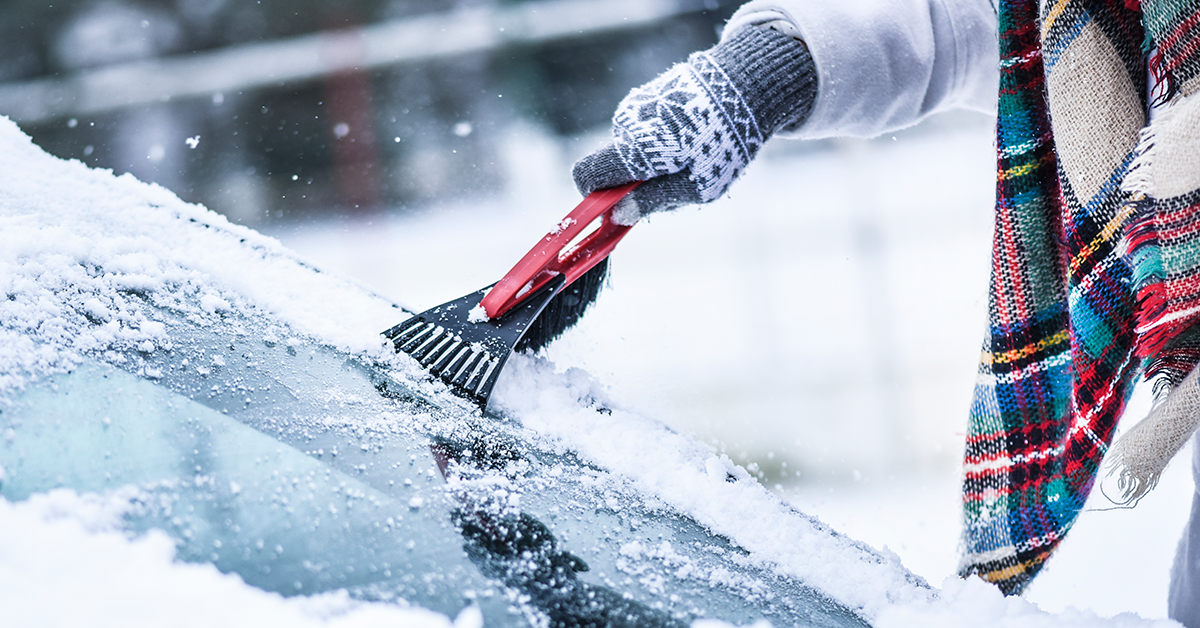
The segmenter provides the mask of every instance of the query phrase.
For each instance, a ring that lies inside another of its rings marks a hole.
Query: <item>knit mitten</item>
[[[692,54],[686,62],[676,65],[652,81],[631,91],[620,103],[613,118],[613,143],[577,161],[572,172],[581,194],[638,180],[645,182],[620,204],[615,218],[623,224],[632,224],[647,213],[713,201],[723,195],[769,137],[781,128],[799,126],[809,115],[816,95],[816,69],[806,47],[800,40],[768,26],[749,25],[738,30],[713,48]]]

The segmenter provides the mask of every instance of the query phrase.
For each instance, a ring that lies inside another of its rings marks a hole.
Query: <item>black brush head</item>
[[[572,284],[557,294],[530,326],[527,332],[516,346],[514,350],[536,352],[547,346],[579,321],[597,298],[607,277],[610,260],[606,257]]]

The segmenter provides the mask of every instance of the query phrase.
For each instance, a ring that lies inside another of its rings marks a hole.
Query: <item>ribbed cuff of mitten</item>
[[[805,44],[790,36],[767,27],[749,25],[728,36],[708,53],[731,79],[754,114],[765,139],[781,128],[799,126],[811,113],[817,93],[817,76],[815,64]]]

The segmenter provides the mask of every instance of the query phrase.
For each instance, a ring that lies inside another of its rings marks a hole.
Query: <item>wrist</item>
[[[764,139],[784,127],[794,127],[802,124],[812,111],[817,91],[817,79],[816,68],[805,44],[795,36],[766,25],[747,25],[728,35],[716,46],[708,51],[709,55],[725,72],[755,116]]]

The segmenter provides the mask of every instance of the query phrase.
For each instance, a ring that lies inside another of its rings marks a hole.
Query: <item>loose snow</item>
[[[490,317],[488,316],[485,308],[480,304],[472,308],[468,314],[468,322],[473,323],[480,323],[488,321]]]
[[[0,121],[0,295],[0,321],[0,393],[25,384],[22,373],[35,375],[69,369],[86,353],[102,355],[107,351],[131,348],[149,352],[168,343],[162,323],[148,319],[140,304],[144,298],[208,326],[220,322],[224,313],[261,311],[283,317],[295,331],[352,352],[378,351],[382,345],[377,332],[405,317],[399,309],[348,281],[306,268],[304,263],[274,239],[228,222],[225,218],[202,207],[183,202],[163,188],[47,155],[7,119]]]
[[[155,530],[131,539],[120,528],[121,518],[137,492],[126,488],[107,496],[81,495],[60,488],[15,504],[0,498],[0,601],[4,608],[5,626],[83,626],[87,625],[233,627],[284,625],[305,628],[362,628],[392,626],[420,628],[479,628],[483,623],[477,607],[467,607],[453,622],[443,615],[423,609],[354,601],[344,592],[287,598],[245,585],[238,576],[222,574],[213,565],[176,563],[174,542],[163,532]]]

